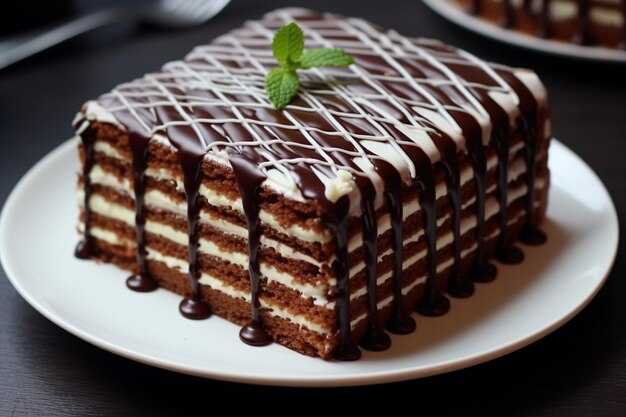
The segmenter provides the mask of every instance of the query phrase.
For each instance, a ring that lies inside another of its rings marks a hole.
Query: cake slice
[[[75,250],[78,257],[110,262],[133,273],[126,285],[140,292],[162,287],[181,295],[180,313],[195,320],[217,315],[242,326],[239,336],[246,344],[263,345],[273,340],[306,355],[353,361],[360,356],[358,345],[367,350],[384,350],[390,346],[389,332],[406,335],[415,329],[414,310],[426,315],[443,315],[450,307],[445,293],[464,298],[472,294],[474,281],[490,281],[498,273],[490,258],[510,263],[522,262],[523,254],[514,242],[542,243],[546,237],[537,227],[545,215],[549,177],[546,154],[551,135],[545,89],[532,71],[485,63],[471,54],[433,40],[408,38],[364,21],[298,9],[282,9],[269,14],[192,51],[181,61],[169,62],[159,71],[122,85],[86,104],[75,120],[82,166],[78,184],[81,213],[78,229],[85,236]],[[306,48],[341,47],[355,59],[348,67],[300,70],[301,88],[294,100],[282,110],[275,109],[264,92],[264,77],[277,64],[272,56],[271,39],[279,27],[294,21],[304,30]]]

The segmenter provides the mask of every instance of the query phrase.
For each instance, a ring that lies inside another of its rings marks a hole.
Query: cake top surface
[[[544,88],[533,72],[487,63],[466,52],[433,40],[408,38],[359,19],[348,19],[301,9],[283,9],[268,14],[259,21],[252,21],[206,45],[197,47],[182,60],[168,63],[160,71],[119,86],[83,107],[83,118],[116,124],[131,133],[196,152],[213,161],[231,165],[235,159],[247,161],[264,179],[264,184],[294,199],[313,199],[331,205],[347,194],[353,210],[358,210],[362,193],[376,194],[376,206],[381,206],[385,185],[392,177],[408,183],[420,180],[420,166],[431,165],[441,159],[446,147],[453,146],[455,151],[464,151],[471,141],[487,144],[495,130],[506,131],[517,125],[520,116],[531,118],[536,109],[547,106]],[[265,94],[265,76],[270,69],[278,65],[272,54],[272,36],[281,26],[294,21],[304,30],[306,48],[341,47],[354,58],[355,64],[345,68],[316,68],[299,71],[302,87],[295,99],[283,110],[276,110]]]

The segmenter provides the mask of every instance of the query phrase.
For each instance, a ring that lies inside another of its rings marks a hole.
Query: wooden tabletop
[[[33,309],[17,294],[0,268],[0,415],[114,415],[118,416],[203,414],[212,415],[217,403],[231,404],[226,398],[239,398],[236,412],[255,411],[265,415],[273,410],[300,410],[304,407],[326,414],[329,404],[344,403],[355,410],[377,404],[407,402],[415,416],[626,416],[626,252],[621,245],[613,270],[602,290],[584,310],[564,326],[528,347],[481,365],[433,377],[383,385],[348,388],[304,389],[245,385],[191,377],[140,364],[95,347],[56,326]],[[15,183],[34,163],[72,135],[71,121],[83,102],[186,53],[189,49],[274,8],[290,5],[287,1],[234,0],[218,17],[201,27],[183,31],[168,31],[124,25],[108,28],[82,37],[0,73],[0,204],[4,203]],[[364,18],[408,35],[437,38],[491,60],[536,69],[550,92],[554,135],[591,165],[607,187],[622,219],[626,218],[626,65],[604,64],[543,55],[492,41],[465,31],[434,14],[418,0],[353,1],[323,0],[301,0],[298,5]]]

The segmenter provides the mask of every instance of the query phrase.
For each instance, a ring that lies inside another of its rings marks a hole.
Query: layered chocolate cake
[[[473,15],[490,21],[503,27],[519,31],[527,34],[560,41],[584,45],[624,49],[626,45],[626,0],[440,0],[450,1]]]
[[[280,9],[195,49],[184,58],[86,103],[75,121],[83,170],[79,175],[80,231],[85,236],[77,247],[76,256],[109,262],[133,272],[126,285],[140,292],[162,287],[181,295],[180,313],[195,320],[214,314],[241,325],[240,340],[256,346],[275,341],[306,355],[352,361],[360,356],[358,345],[367,350],[384,350],[390,346],[389,333],[406,334],[415,331],[414,311],[430,316],[444,314],[450,306],[446,295],[470,297],[475,283],[495,279],[494,257],[505,263],[521,262],[524,254],[513,243],[541,244],[546,236],[537,228],[546,211],[548,185],[547,152],[551,136],[546,91],[533,71],[487,63],[469,53],[432,40],[408,38],[364,21],[298,9]],[[277,64],[272,55],[272,36],[281,26],[294,21],[304,30],[306,48],[339,47],[354,58],[352,66],[301,70],[299,93],[283,110],[276,110],[263,90],[266,73]],[[238,338],[236,333],[214,337]]]

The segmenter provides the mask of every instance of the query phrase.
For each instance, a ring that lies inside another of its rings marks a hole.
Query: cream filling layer
[[[422,276],[403,288],[402,289],[402,295],[405,296],[414,288],[426,282],[427,276]],[[393,302],[393,295],[391,295],[377,303],[377,310],[380,310]],[[364,313],[351,321],[351,327],[353,328],[361,321],[367,318],[368,313]],[[462,251],[461,252],[461,259],[465,258],[469,254],[476,249],[476,245],[475,245]],[[445,262],[446,265],[437,269],[438,273],[444,270],[452,264],[452,259],[448,262]],[[492,239],[498,235],[498,230],[485,238],[486,241]],[[518,219],[517,217],[509,222],[509,224],[515,223]],[[364,290],[360,296],[364,295],[368,290]]]
[[[269,225],[277,231],[305,242],[317,242],[326,243],[333,238],[326,232],[320,233],[310,229],[306,229],[299,225],[293,225],[286,228],[281,226],[273,215],[264,210],[260,210],[259,217],[262,223]],[[116,177],[105,172],[98,164],[92,168],[90,175],[91,183],[104,185],[124,192],[128,195],[135,197],[129,180],[118,181]],[[144,197],[147,205],[174,212],[185,217],[187,212],[185,204],[175,202],[166,195],[157,190],[150,190]],[[206,198],[209,204],[219,207],[226,207],[237,211],[243,215],[243,206],[240,198],[230,199],[201,184],[200,194]],[[200,212],[201,219],[226,232],[247,239],[247,230],[237,225],[212,217],[207,212]],[[175,182],[178,191],[184,192],[184,188],[180,179],[173,176],[169,171],[162,169],[157,170],[148,169],[146,174],[157,179]],[[525,172],[525,163],[520,157],[510,162],[509,169],[509,180],[514,181]],[[114,148],[106,142],[96,142],[95,150],[114,158],[123,159],[122,155]],[[403,220],[420,210],[418,199],[414,199],[405,203],[403,207]],[[390,216],[386,214],[378,219],[378,233],[382,234],[391,228]],[[321,263],[308,256],[297,251],[291,250],[291,254],[286,256],[307,261],[319,267]],[[347,250],[352,251],[362,245],[362,234],[357,234],[350,239]],[[473,179],[473,170],[469,167],[461,172],[461,186]],[[439,183],[435,192],[437,198],[445,196],[447,192],[446,183]],[[491,157],[487,164],[487,170],[493,169],[497,163],[497,157]],[[524,144],[519,143],[511,148],[511,154],[515,154]],[[274,247],[281,244],[273,239],[265,239],[272,242],[266,246]],[[333,261],[331,257],[329,264]],[[465,203],[464,208],[469,204]]]
[[[260,271],[268,280],[277,282],[288,288],[298,291],[306,298],[311,297],[316,305],[334,308],[334,304],[328,301],[327,296],[330,287],[336,284],[336,279],[329,279],[326,284],[320,281],[317,285],[298,282],[292,275],[278,270],[272,266],[265,263],[260,263]],[[90,200],[90,207],[94,212],[123,222],[132,227],[135,225],[134,212],[127,208],[108,201],[102,196],[98,194],[93,194]],[[246,270],[248,263],[248,255],[240,252],[224,252],[212,241],[202,238],[199,242],[199,251],[237,265]],[[188,246],[188,234],[168,225],[148,220],[145,226],[146,231],[163,237],[173,242],[184,246]],[[133,245],[127,240],[119,240],[117,235],[107,230],[92,228],[91,233],[98,238],[115,245]],[[490,218],[499,212],[498,203],[495,198],[490,198],[486,205],[486,219]],[[463,235],[475,227],[477,219],[470,217],[462,220],[460,234]],[[453,233],[450,232],[436,240],[438,251],[453,242]],[[509,200],[513,201],[525,195],[525,184],[509,191]],[[427,255],[424,250],[410,258],[403,263],[403,270]],[[406,238],[403,243],[406,247],[408,243],[417,242],[424,232],[419,230],[414,234]],[[350,277],[354,276],[365,268],[365,263],[361,262],[350,269]],[[384,257],[392,254],[392,248],[378,255],[377,261],[381,262]],[[381,284],[391,276],[390,272],[378,278],[377,283]],[[358,291],[366,291],[363,287],[352,294],[351,299],[363,295]],[[447,262],[439,265],[438,272],[448,267]]]
[[[283,227],[274,216],[265,210],[260,210],[259,217],[260,221],[269,225],[279,232],[290,236],[294,236],[305,242],[328,242],[333,238],[327,233],[320,233],[314,230],[305,228],[298,224],[294,224],[287,227]],[[217,192],[201,183],[199,193],[212,205],[218,207],[226,207],[237,211],[243,214],[243,207],[241,198],[231,199]],[[113,176],[105,172],[96,164],[89,175],[93,183],[97,183],[125,191],[129,195],[134,197],[134,193],[129,181],[126,179],[121,183]],[[146,170],[146,175],[154,178],[160,180],[170,181],[174,183],[178,192],[185,193],[184,186],[182,179],[173,175],[169,170],[150,168]],[[106,142],[99,141],[94,146],[95,152],[101,152],[107,156],[122,160],[126,163],[130,163],[116,149]]]
[[[268,308],[274,315],[282,318],[321,334],[326,334],[330,333],[331,329],[310,320],[304,315],[291,312],[267,299],[263,294],[260,294],[259,299],[262,308]],[[206,285],[231,297],[244,300],[249,303],[251,302],[251,294],[247,291],[242,291],[226,284],[218,278],[203,272],[200,275],[199,283]],[[178,271],[184,273],[188,270],[189,266],[188,262],[182,260],[174,257],[167,256],[148,247],[148,254],[146,258],[164,263],[167,267]]]
[[[298,201],[305,201],[294,181],[278,169],[272,168],[267,170],[268,176],[264,184],[291,199]],[[76,115],[74,122],[75,123],[83,117],[90,121],[97,121],[112,124],[124,132],[128,129],[118,121],[112,112],[105,108],[96,101],[87,101],[83,107],[82,112]],[[225,152],[215,151],[210,151],[205,154],[205,160],[211,161],[223,166],[230,166],[229,157]],[[166,137],[159,133],[155,133],[150,139],[155,141],[170,149],[174,149],[173,146]],[[77,130],[78,135],[89,126],[89,122],[85,122]]]
[[[158,190],[150,190],[144,196],[144,201],[146,205],[165,211],[172,212],[184,218],[187,216],[186,205],[182,203],[177,203],[165,194]],[[324,263],[319,261],[276,240],[263,236],[261,236],[261,242],[264,246],[272,248],[285,257],[306,262],[321,267]],[[200,220],[223,232],[230,234],[243,239],[247,239],[248,235],[247,229],[233,223],[225,221],[219,218],[215,218],[205,211],[200,211]],[[129,183],[126,179],[123,185],[113,176],[103,171],[99,165],[95,165],[92,169],[90,177],[93,184],[98,184],[107,186],[127,193],[133,196]],[[134,217],[134,212],[126,208],[129,213],[121,214],[119,209],[124,207],[118,205],[114,210],[115,215],[124,217],[119,219],[134,227],[134,220],[129,224],[130,219]],[[77,194],[79,203],[82,206],[84,191],[79,189]],[[99,213],[108,217],[113,217],[104,211]]]
[[[260,271],[268,280],[278,282],[289,288],[299,291],[306,297],[312,297],[317,300],[325,300],[327,290],[326,286],[321,283],[314,285],[307,283],[299,283],[290,275],[280,271],[272,266],[265,263],[260,263]],[[102,195],[94,194],[90,200],[90,207],[93,212],[122,222],[130,226],[135,227],[134,212],[122,206],[107,201]],[[247,269],[248,261],[248,255],[240,252],[224,252],[212,241],[202,238],[199,241],[199,252],[206,254],[240,266]],[[145,225],[145,232],[157,235],[183,246],[188,246],[188,235],[168,225],[148,220]],[[96,237],[114,245],[128,245],[130,241],[118,239],[116,234],[99,228],[91,227],[91,233]],[[81,230],[85,229],[81,224]]]
[[[499,213],[499,203],[495,197],[492,197],[487,200],[485,207],[485,222]],[[476,216],[462,219],[460,225],[460,236],[462,236],[472,229],[476,227]],[[509,190],[508,198],[509,204],[524,196],[526,192],[526,185],[521,185],[516,188]],[[454,234],[450,232],[440,237],[436,241],[436,247],[437,251],[441,250],[452,243],[454,239]],[[424,229],[420,229],[414,234],[404,239],[403,246],[406,246],[407,244],[417,242],[424,233]],[[361,262],[350,269],[350,276],[353,276],[365,268],[365,263]],[[393,249],[389,249],[379,255],[378,260],[380,262],[382,258],[393,253]],[[443,223],[438,220],[438,227]],[[426,256],[425,250],[422,253],[422,256]],[[540,205],[536,202],[535,209]],[[545,183],[543,182],[539,185],[542,187]]]
[[[260,294],[259,299],[262,308],[268,309],[273,315],[281,318],[320,334],[328,336],[333,330],[317,322],[310,320],[306,315],[294,313],[288,309],[278,305]],[[239,290],[231,286],[226,284],[218,278],[203,272],[200,277],[199,283],[206,285],[231,297],[241,299],[249,303],[251,302],[251,297],[250,292]],[[188,269],[189,265],[186,261],[173,257],[165,255],[151,248],[147,248],[147,258],[156,261],[164,263],[167,267],[178,271],[185,274]],[[423,276],[416,279],[401,290],[404,296],[416,287],[425,283],[427,277]],[[116,240],[117,236],[105,230],[94,228],[92,231],[95,237],[106,240],[112,237]],[[379,310],[391,304],[394,296],[390,296],[376,303]],[[353,329],[360,321],[367,319],[367,314],[363,314],[350,322]],[[462,259],[475,249],[475,245],[465,250],[461,254]],[[391,274],[384,276],[379,279],[379,285],[386,280],[391,278]],[[351,296],[351,299],[364,295],[367,290],[363,290],[363,292],[356,295]],[[413,260],[413,257],[404,262],[407,268]],[[496,236],[497,232],[486,238],[490,239]],[[445,265],[442,270],[451,265]],[[334,302],[329,304],[334,308]]]

